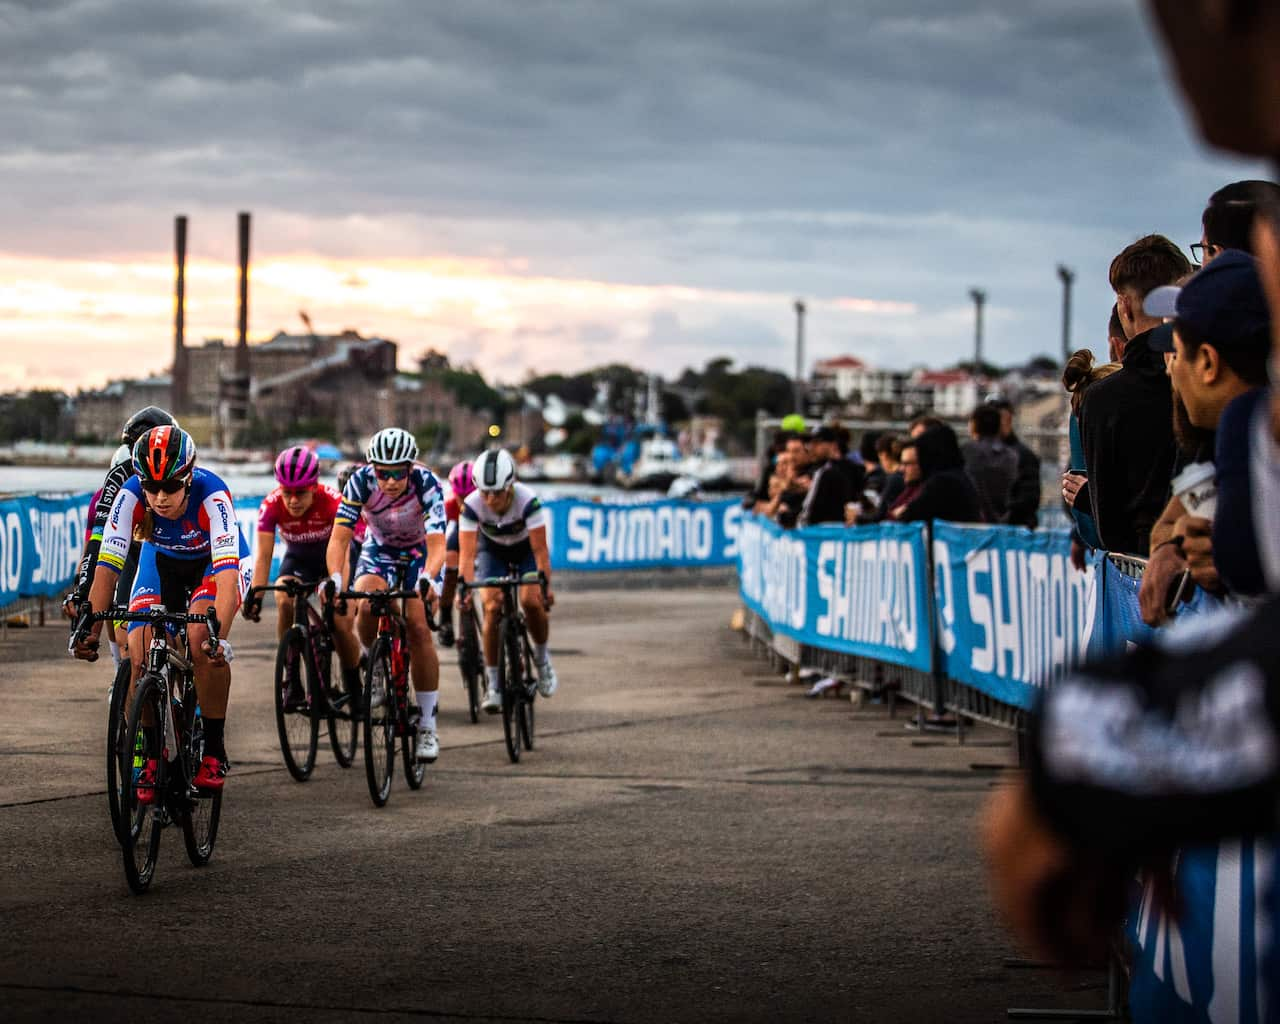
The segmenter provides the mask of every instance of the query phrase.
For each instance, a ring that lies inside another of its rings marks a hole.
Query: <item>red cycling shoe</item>
[[[136,802],[141,805],[149,805],[155,802],[156,796],[156,785],[157,763],[156,759],[148,759],[143,767],[139,769],[134,781],[134,793]]]
[[[221,790],[224,785],[225,778],[229,770],[229,764],[226,760],[213,756],[205,756],[202,761],[193,781],[195,788],[206,790]]]

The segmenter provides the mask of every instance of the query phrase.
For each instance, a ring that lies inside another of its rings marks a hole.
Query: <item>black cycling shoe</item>
[[[447,648],[452,648],[455,643],[455,635],[451,615],[443,619],[438,628],[437,636],[440,646]]]

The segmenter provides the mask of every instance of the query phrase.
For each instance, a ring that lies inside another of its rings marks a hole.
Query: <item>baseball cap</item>
[[[1200,338],[1217,348],[1240,345],[1269,346],[1270,311],[1262,290],[1255,259],[1244,251],[1227,249],[1180,287],[1164,286],[1154,289],[1144,300],[1143,307],[1148,316],[1174,317],[1179,325],[1184,324]],[[1148,335],[1148,346],[1155,351],[1174,352],[1172,325],[1165,325]]]

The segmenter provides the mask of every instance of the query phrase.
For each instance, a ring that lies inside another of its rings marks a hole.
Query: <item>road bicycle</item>
[[[219,635],[219,620],[213,607],[198,615],[168,612],[162,604],[138,611],[117,607],[83,616],[84,626],[96,621],[139,622],[155,627],[145,655],[145,668],[137,682],[120,745],[109,759],[109,773],[113,767],[120,781],[119,801],[120,823],[117,835],[122,849],[126,879],[132,892],[144,894],[153,880],[163,828],[176,822],[181,826],[187,855],[193,866],[202,867],[209,862],[217,836],[223,792],[198,790],[193,783],[204,755],[204,732],[185,629],[192,622],[206,625],[215,643]],[[155,764],[154,789],[140,801],[139,776],[149,761]]]
[[[533,653],[525,616],[518,599],[519,588],[537,582],[546,601],[547,583],[545,574],[540,571],[519,576],[498,577],[459,583],[459,592],[464,595],[471,591],[485,589],[501,589],[503,593],[499,625],[499,690],[502,696],[502,717],[506,750],[512,763],[519,763],[522,748],[530,751],[534,750],[537,680],[533,668]]]
[[[423,594],[427,581],[421,581],[418,590],[391,589],[376,591],[336,590],[331,581],[326,581],[324,592],[327,615],[335,611],[344,614],[348,600],[368,600],[372,614],[377,618],[377,631],[364,668],[361,709],[366,772],[369,791],[375,807],[383,807],[389,798],[394,770],[396,740],[400,741],[405,779],[411,790],[418,790],[424,783],[426,764],[416,759],[416,742],[421,711],[409,685],[410,654],[407,637],[407,623],[397,602],[421,598],[427,611],[428,625],[434,631],[436,624]]]
[[[300,783],[308,780],[314,768],[321,720],[326,720],[331,749],[338,764],[345,769],[353,763],[359,735],[360,709],[353,696],[333,686],[334,643],[332,622],[318,598],[319,583],[305,583],[287,578],[272,585],[252,587],[246,602],[267,591],[287,593],[293,600],[293,621],[278,646],[274,679],[274,701],[277,729],[284,763],[291,776]]]

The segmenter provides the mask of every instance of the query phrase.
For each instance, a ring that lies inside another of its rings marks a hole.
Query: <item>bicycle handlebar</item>
[[[208,626],[211,641],[218,642],[220,631],[220,622],[215,608],[210,606],[205,613],[197,614],[186,612],[170,612],[161,607],[156,607],[132,611],[125,606],[114,606],[100,612],[82,611],[71,633],[68,649],[72,650],[88,637],[88,628],[92,623],[101,621],[140,622],[156,625],[165,624],[189,625],[195,623]]]
[[[470,590],[489,589],[507,589],[537,583],[545,599],[548,586],[548,580],[545,573],[540,570],[534,573],[529,573],[518,576],[494,577],[476,581],[459,580],[458,586],[460,595]]]
[[[291,597],[303,596],[319,588],[325,581],[304,582],[292,579],[285,579],[269,585],[257,585],[250,587],[246,597],[246,603],[250,602],[259,594],[271,591],[284,592]]]

